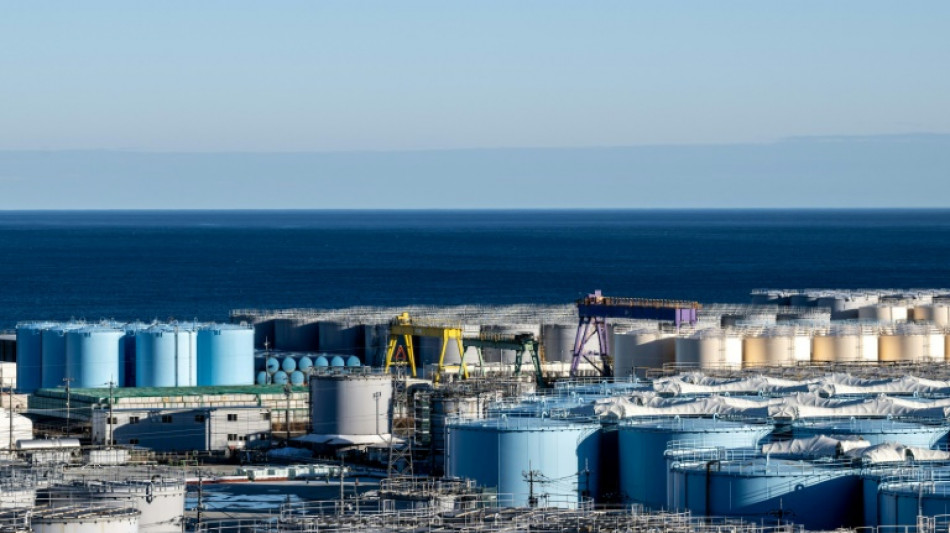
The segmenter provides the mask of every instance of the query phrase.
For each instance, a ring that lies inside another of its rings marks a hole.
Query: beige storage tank
[[[908,320],[908,304],[895,302],[893,303],[880,303],[875,305],[859,308],[858,319],[882,323],[890,323],[903,322]]]
[[[871,329],[854,327],[856,328],[837,328],[816,332],[812,339],[812,361],[819,362],[873,362],[878,361],[878,341],[876,333]]]
[[[544,353],[545,361],[552,362],[571,362],[573,354],[573,349],[577,328],[577,324],[544,324],[541,329],[541,341],[544,347]]]
[[[661,368],[666,364],[675,362],[676,348],[676,338],[673,333],[663,332],[656,330],[629,330],[615,329],[612,335],[611,349],[614,361],[613,367],[615,376],[623,378],[636,375],[644,377],[646,369],[656,369]]]
[[[714,329],[699,330],[691,335],[677,337],[675,341],[676,352],[675,357],[676,364],[686,367],[713,368],[740,368],[742,364],[742,338],[734,332]]]
[[[929,328],[915,327],[917,328],[905,327],[882,332],[879,339],[879,361],[884,362],[909,361],[939,361],[945,359],[945,338],[943,334]]]
[[[533,334],[535,339],[541,339],[541,328],[540,324],[508,324],[504,325],[485,325],[481,326],[481,334],[487,336],[512,336],[520,334]],[[483,360],[487,363],[496,363],[513,364],[517,355],[515,350],[505,350],[494,348],[484,348],[482,351]],[[465,358],[468,359],[467,353]]]
[[[753,334],[747,335],[742,339],[743,349],[743,363],[744,367],[767,366],[788,366],[794,364],[794,355],[795,341],[791,332],[776,330],[765,330]]]
[[[915,308],[914,313],[914,320],[920,322],[931,322],[936,326],[940,328],[945,328],[950,327],[950,302],[943,300],[936,300],[928,305]]]

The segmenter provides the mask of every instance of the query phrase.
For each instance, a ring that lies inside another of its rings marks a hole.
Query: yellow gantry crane
[[[460,356],[459,371],[463,378],[468,378],[468,372],[464,362],[464,348],[462,342],[462,327],[451,327],[434,325],[414,324],[408,313],[404,312],[395,318],[390,325],[390,333],[385,365],[385,371],[388,372],[392,364],[400,364],[398,361],[394,363],[393,358],[401,336],[406,350],[406,364],[410,367],[412,376],[417,377],[412,337],[416,336],[434,338],[441,338],[442,342],[435,381],[439,381],[445,368],[444,361],[446,350],[450,342],[454,340],[457,345]]]

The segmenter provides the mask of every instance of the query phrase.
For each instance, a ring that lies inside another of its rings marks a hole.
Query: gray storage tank
[[[389,434],[389,414],[392,395],[392,378],[389,374],[344,373],[340,374],[314,374],[310,380],[311,402],[311,412],[313,433],[321,435],[347,435],[366,436]]]

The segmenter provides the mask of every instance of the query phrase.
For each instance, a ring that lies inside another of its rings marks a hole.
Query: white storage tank
[[[815,332],[812,342],[812,360],[816,362],[878,362],[878,340],[876,332],[872,328],[856,327],[837,327]]]
[[[573,355],[573,349],[577,328],[576,324],[546,324],[542,326],[541,342],[543,344],[545,360],[549,362],[571,362]]]
[[[611,344],[612,348],[614,376],[620,378],[630,377],[635,375],[644,376],[647,369],[660,369],[667,364],[674,363],[676,358],[676,337],[674,333],[642,329],[626,330],[618,327],[613,331]]]
[[[321,374],[313,375],[310,380],[311,400],[311,412],[313,433],[323,435],[367,436],[389,434],[389,417],[392,394],[392,377],[387,374],[372,374],[354,373],[352,374]]]
[[[184,479],[171,479],[156,475],[149,479],[117,481],[113,480],[95,480],[79,481],[50,487],[50,504],[55,507],[67,506],[82,502],[94,505],[125,506],[134,508],[140,511],[139,526],[143,532],[156,533],[179,533],[182,529],[186,488]]]
[[[676,351],[676,364],[685,367],[714,368],[740,368],[742,364],[742,338],[733,332],[706,328],[685,336],[678,336],[675,341]]]
[[[884,330],[879,337],[879,362],[915,361],[943,361],[945,357],[945,337],[940,331],[923,326],[915,327],[908,325],[903,327]]]
[[[863,307],[859,309],[858,318],[863,320],[880,323],[889,323],[904,322],[908,320],[908,304],[902,301],[893,301],[895,302],[881,303]]]
[[[36,509],[31,519],[32,533],[139,533],[139,519],[141,512],[132,507],[123,507],[119,508],[103,506],[83,505],[70,505],[70,506]]]

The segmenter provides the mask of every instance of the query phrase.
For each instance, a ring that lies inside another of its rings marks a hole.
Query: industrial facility
[[[747,304],[704,304],[688,301],[614,297],[595,292],[571,304],[232,311],[232,323],[34,322],[18,324],[4,395],[5,468],[0,479],[0,531],[79,531],[89,523],[108,531],[325,531],[435,529],[478,531],[723,531],[858,530],[868,528],[936,533],[946,528],[950,497],[950,289],[907,290],[754,290]],[[265,516],[225,516],[205,501],[219,493],[230,504],[261,489],[281,495]]]

